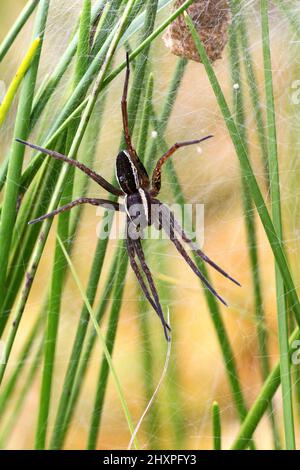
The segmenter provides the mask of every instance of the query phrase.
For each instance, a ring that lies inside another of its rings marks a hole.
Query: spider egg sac
[[[227,30],[231,17],[228,0],[195,0],[191,6],[186,10],[193,22],[201,40],[205,46],[206,52],[211,61],[213,62],[222,57],[222,52],[227,42]],[[175,21],[171,23],[163,37],[166,47],[170,49],[173,54],[184,57],[195,61],[200,62],[200,58],[192,37],[183,15],[179,15]],[[173,5],[174,10],[178,9],[184,2],[184,0],[174,0]]]

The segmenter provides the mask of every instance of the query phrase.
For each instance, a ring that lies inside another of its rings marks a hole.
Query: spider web
[[[234,353],[244,394],[248,404],[252,403],[261,387],[261,359],[258,346],[252,276],[249,258],[239,163],[202,64],[188,62],[165,136],[170,147],[176,141],[194,139],[210,133],[215,137],[198,147],[179,151],[173,159],[186,202],[204,205],[204,252],[243,284],[241,289],[210,270],[213,285],[229,303],[229,309],[219,306]],[[142,446],[158,445],[162,448],[210,449],[212,445],[211,408],[213,401],[218,401],[221,410],[223,445],[228,448],[240,427],[217,337],[199,280],[167,240],[152,240],[146,243],[146,256],[158,287],[164,310],[169,309],[173,333],[171,358],[166,376],[153,405],[157,422],[151,427],[151,416],[147,415],[138,436]],[[300,141],[298,136],[300,100],[299,35],[281,10],[272,4],[270,8],[270,28],[280,170],[285,246],[294,275],[295,286],[299,285],[299,160]],[[132,272],[128,269],[113,359],[133,418],[137,422],[148,402],[145,387],[158,384],[167,349],[159,321],[149,305],[145,304]],[[121,134],[121,117],[120,104],[124,75],[120,74],[105,91],[106,101],[93,168],[111,182]],[[39,80],[41,84],[44,77],[53,70],[69,41],[82,4],[80,0],[70,2],[54,0],[51,6]],[[55,417],[57,403],[77,326],[82,300],[71,277],[64,288],[53,388],[53,405],[50,416],[51,424]],[[247,134],[249,151],[255,173],[263,188],[264,171],[245,69],[242,64],[241,83],[232,84],[227,46],[221,59],[215,63],[214,68],[226,97],[235,113],[235,96],[241,89],[245,91],[245,130]],[[263,304],[268,330],[268,356],[271,365],[278,359],[274,263],[263,228],[255,214],[257,244],[262,280]],[[66,444],[66,448],[84,448],[89,427],[101,355],[101,347],[96,345]],[[113,384],[109,379],[99,439],[100,448],[127,448],[130,437]],[[74,241],[73,260],[83,284],[87,282],[97,240],[96,229],[102,216],[92,208],[86,207]],[[41,309],[52,268],[55,233],[52,229],[20,330],[12,362],[8,370],[15,365],[17,354],[32,322],[32,317]],[[154,43],[150,55],[154,78],[153,106],[159,116],[178,59],[167,50],[160,36]],[[243,1],[243,9],[249,30],[249,51],[253,57],[260,94],[261,110],[265,121],[265,107],[259,1]],[[34,436],[40,381],[36,378],[26,399],[26,403],[8,443],[8,448],[31,448]],[[28,24],[17,43],[16,56],[8,55],[9,66],[1,76],[5,84],[20,61],[32,28]],[[267,415],[259,425],[255,437],[259,448],[272,448],[272,436]],[[118,240],[112,239],[109,244],[95,306],[99,302]],[[163,170],[161,200],[171,205],[174,201],[172,182]],[[71,70],[53,96],[52,102],[58,107],[70,89]],[[13,115],[2,133],[3,142],[9,146],[14,124]],[[281,429],[282,423],[280,392],[274,398],[275,415]],[[300,6],[296,0],[287,2],[300,25]],[[87,191],[90,197],[105,197],[104,193],[92,183]],[[144,322],[150,330],[150,343],[144,342]],[[145,368],[145,358],[150,356],[153,366],[150,372]],[[32,142],[45,132],[41,127],[31,137]],[[158,138],[150,126],[149,141]],[[139,127],[138,118],[133,138],[136,143]],[[123,48],[117,55],[116,64],[123,59]],[[113,284],[109,294],[110,304],[114,302]],[[159,22],[167,13],[168,7],[158,15]],[[6,10],[11,2],[4,0],[2,9]],[[107,314],[103,323],[103,330],[107,329]],[[29,356],[28,367],[34,359]]]

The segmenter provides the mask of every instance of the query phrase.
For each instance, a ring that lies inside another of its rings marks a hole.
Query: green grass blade
[[[53,448],[61,448],[66,437],[67,431],[75,410],[80,394],[89,363],[97,338],[96,331],[92,328],[86,340],[85,346],[80,358],[80,362],[75,370],[75,373],[73,379],[72,387],[69,386],[70,394],[69,398],[66,404],[67,409],[63,415],[64,421],[60,434],[59,441],[54,439],[55,434],[53,432]],[[113,288],[118,270],[119,257],[120,253],[116,252],[113,258],[105,286],[102,293],[100,302],[96,312],[96,319],[98,324],[100,324],[102,320],[110,300],[111,292]],[[65,382],[67,386],[69,384]]]
[[[261,0],[262,41],[263,45],[264,68],[267,118],[268,148],[270,189],[270,195],[273,221],[277,236],[277,243],[282,245],[283,234],[282,231],[280,188],[277,147],[277,143],[274,99],[273,90],[272,67],[269,33],[268,8],[268,0]],[[288,322],[286,306],[284,281],[277,263],[275,267],[276,285],[277,313],[279,344],[282,393],[286,448],[289,450],[295,450],[295,439],[293,413],[291,380],[289,356],[288,331]]]
[[[12,253],[10,259],[10,267],[6,281],[6,293],[3,306],[3,314],[0,320],[0,334],[1,336],[9,318],[10,313],[18,294],[28,267],[28,265],[38,237],[40,228],[38,225],[28,226],[28,221],[45,213],[47,209],[51,195],[51,193],[54,189],[58,176],[58,171],[59,167],[56,162],[49,162],[48,173],[45,165],[42,170],[26,194],[21,205],[14,231],[16,235],[13,239]],[[18,233],[22,238],[17,237]]]
[[[239,380],[234,356],[221,314],[219,307],[214,297],[205,289],[205,296],[214,326],[216,330],[218,338],[226,366],[229,383],[230,383],[236,408],[240,419],[243,420],[247,413],[247,409],[245,400]],[[181,82],[185,69],[187,63],[185,59],[179,59],[177,64],[171,84],[166,97],[161,116],[159,120],[153,115],[154,128],[158,133],[156,141],[152,145],[148,157],[149,159],[155,152],[155,146],[159,144],[161,153],[164,153],[169,147],[162,137],[164,132],[177,95],[177,91]],[[175,200],[184,207],[185,201],[180,183],[171,160],[169,160],[166,165],[167,174],[170,180]],[[208,273],[204,264],[199,264],[199,259],[195,257],[195,261],[207,279],[209,279]]]
[[[268,407],[270,402],[274,396],[281,382],[280,373],[280,364],[278,361],[273,368],[258,395],[255,401],[251,407],[245,419],[240,428],[237,436],[231,448],[233,450],[241,450],[246,448],[258,424],[262,418]],[[290,337],[289,342],[289,357],[295,350],[295,341],[299,341],[300,337],[300,331],[297,327]]]
[[[244,179],[241,178],[243,201],[244,215],[248,244],[248,249],[250,265],[252,276],[253,291],[255,306],[256,326],[260,358],[261,371],[263,380],[265,380],[270,372],[267,329],[264,310],[259,259],[257,247],[258,243],[256,233],[256,226],[252,201],[249,189]],[[229,46],[233,96],[233,100],[235,108],[236,124],[240,135],[243,140],[245,149],[248,151],[248,138],[246,129],[244,89],[241,74],[240,57],[238,45],[238,33],[240,28],[240,24],[243,20],[239,2],[232,1],[231,6],[233,18],[230,27]],[[269,413],[275,449],[280,447],[278,430],[273,406],[270,402],[270,411]],[[258,130],[262,124],[259,118],[257,121],[257,133],[259,134]],[[247,32],[245,28],[243,35],[247,38]],[[233,84],[240,85],[236,91]],[[268,156],[268,153],[263,158],[264,162]],[[258,118],[255,107],[254,109],[256,118]],[[268,169],[268,162],[266,162],[266,169]],[[252,85],[248,82],[250,90]],[[255,94],[257,88],[254,84]],[[244,48],[241,53],[244,55]],[[251,62],[246,63],[252,66]],[[268,179],[268,172],[266,176]]]
[[[11,240],[16,217],[16,207],[18,195],[24,152],[24,147],[19,145],[15,140],[12,144],[8,167],[8,177],[4,195],[1,217],[0,232],[0,263],[1,267],[0,274],[0,306],[3,305],[3,301],[5,292],[5,284]],[[15,124],[14,137],[26,139],[28,135],[28,116],[30,115],[37,74],[42,43],[43,33],[46,23],[49,5],[49,1],[42,0],[39,5],[38,13],[35,25],[34,38],[40,36],[41,42],[29,69],[23,82]]]
[[[10,30],[6,35],[4,39],[0,45],[0,62],[1,62],[12,45],[14,41],[25,24],[31,15],[38,4],[40,0],[31,0],[27,2],[27,3]]]
[[[59,322],[62,295],[66,271],[66,266],[64,254],[61,249],[59,242],[57,242],[54,255],[53,268],[49,299],[47,323],[45,339],[44,363],[40,399],[40,404],[36,434],[36,440],[35,445],[37,449],[44,449],[46,444],[48,421],[51,400],[52,380],[54,371],[55,355]],[[85,0],[83,4],[80,20],[79,31],[79,37],[76,56],[73,85],[74,89],[84,74],[88,65],[91,16],[91,0]],[[68,212],[59,216],[58,221],[57,233],[61,240],[68,240],[69,234],[69,229],[70,213]],[[75,120],[68,129],[66,142],[63,153],[68,154],[78,124]],[[74,172],[70,171],[69,179],[64,190],[64,203],[70,202],[72,195],[72,191]]]
[[[221,450],[222,446],[221,445],[221,427],[220,410],[219,406],[217,402],[214,402],[212,406],[212,420],[213,440],[213,446],[214,450]]]
[[[222,91],[216,76],[207,56],[204,47],[199,38],[192,22],[189,16],[185,15],[186,21],[190,29],[198,51],[216,97],[230,135],[243,170],[243,176],[246,180],[257,209],[274,255],[284,280],[287,291],[287,295],[293,308],[297,323],[300,325],[300,306],[297,294],[282,245],[278,243],[278,238],[263,197],[253,171],[241,138]]]
[[[96,331],[99,340],[100,340],[103,351],[111,373],[124,413],[129,429],[132,435],[134,428],[130,414],[123,391],[117,374],[112,361],[111,356],[109,349],[111,345],[107,345],[99,327],[98,323],[92,308],[88,301],[87,297],[81,284],[72,262],[66,250],[62,241],[58,238],[63,252],[65,256],[72,274],[75,281],[86,306],[89,312],[91,320]],[[135,447],[138,447],[136,439],[135,441]],[[123,284],[121,283],[116,285],[119,286]]]
[[[50,443],[50,449],[60,449],[66,434],[69,423],[66,419],[66,416],[70,397],[74,383],[75,378],[81,353],[88,326],[89,318],[89,311],[84,303],[84,305],[81,312],[74,342],[64,381],[61,395],[59,401],[53,432]],[[97,245],[86,292],[86,296],[90,305],[93,305],[95,298],[99,279],[102,269],[108,240],[99,240]]]
[[[35,441],[35,448],[40,450],[45,449],[48,426],[48,419],[50,408],[55,356],[58,330],[59,320],[60,314],[61,298],[63,290],[65,274],[65,258],[59,246],[56,246],[54,256],[51,281],[47,314],[47,319],[45,335],[44,354],[44,359],[42,375],[40,398],[39,409]],[[68,214],[63,214],[59,217],[58,224],[58,235],[64,240],[68,240],[68,221],[66,221],[64,216],[68,217]],[[65,145],[63,145],[60,150],[64,153]]]
[[[74,380],[80,354],[89,320],[89,314],[85,306],[83,306],[80,316],[78,327],[69,363],[63,385],[53,432],[51,439],[51,446],[58,449],[61,445],[58,437],[64,435],[64,427],[62,423],[68,406],[70,393],[74,384]],[[101,118],[104,106],[103,99],[96,104],[97,111],[96,116],[92,119],[86,132],[82,155],[82,161],[90,167],[96,150],[96,145],[99,134],[101,122]],[[102,242],[96,249],[87,288],[87,297],[92,306],[95,299],[98,283],[104,260],[105,250],[106,246]],[[77,173],[75,176],[74,193],[74,200],[79,194],[85,196],[89,180],[86,176]],[[70,215],[69,239],[73,241],[80,221],[82,210],[78,211],[74,208]]]
[[[32,389],[32,385],[35,378],[38,372],[42,356],[43,341],[41,341],[25,380],[24,384],[19,392],[19,396],[14,405],[8,421],[5,425],[0,435],[0,448],[5,450],[7,441],[11,435],[14,428],[16,424],[20,414],[24,407],[25,400]]]
[[[10,85],[6,93],[0,106],[0,127],[1,127],[6,117],[14,98],[25,75],[30,65],[39,46],[40,42],[40,38],[36,38],[33,42],[28,50],[17,71],[15,76]]]
[[[268,156],[267,143],[264,118],[260,104],[261,99],[258,87],[257,77],[255,71],[254,62],[251,53],[251,48],[249,42],[246,20],[244,16],[243,11],[240,7],[240,2],[237,0],[233,0],[232,3],[237,12],[238,17],[235,17],[236,22],[242,50],[242,56],[244,64],[244,69],[246,74],[250,95],[253,110],[255,118],[256,131],[261,151],[262,161],[264,168],[267,189],[269,186]]]
[[[124,245],[122,240],[119,246],[120,257],[113,295],[114,301],[111,308],[107,332],[105,341],[110,356],[112,356],[115,342],[119,317],[124,289],[124,279],[126,276],[128,261],[128,257],[126,251],[124,254]],[[112,371],[105,352],[102,359],[93,406],[87,446],[87,449],[91,450],[96,449],[98,435],[101,424],[101,418],[105,397],[109,372],[113,373]],[[134,429],[130,428],[131,433],[133,436]]]
[[[78,33],[74,35],[74,36],[66,49],[59,62],[55,69],[46,82],[43,86],[43,91],[39,90],[34,100],[30,119],[31,123],[31,129],[32,129],[42,113],[51,97],[57,88],[61,80],[72,60],[77,50],[78,43],[79,37]],[[99,0],[93,8],[91,18],[91,22],[95,21],[96,18],[103,9],[104,0]]]
[[[36,338],[40,331],[42,324],[42,317],[43,316],[39,315],[32,327],[30,332],[23,345],[20,353],[18,359],[17,357],[16,366],[11,375],[8,379],[0,395],[0,413],[2,417],[7,408],[9,399],[10,399],[14,391],[18,381],[22,373],[29,355],[36,339]]]

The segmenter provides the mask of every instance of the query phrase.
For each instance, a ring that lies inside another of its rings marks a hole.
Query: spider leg
[[[71,202],[47,214],[41,216],[28,222],[28,224],[34,224],[48,218],[54,217],[56,215],[64,212],[69,210],[78,205],[87,203],[98,206],[103,206],[109,209],[120,211],[124,211],[124,206],[116,202],[106,200],[102,199],[90,198],[82,197]]]
[[[152,196],[156,196],[159,192],[161,187],[161,170],[163,165],[179,148],[200,143],[208,139],[213,137],[211,134],[200,139],[175,143],[163,156],[159,158],[154,169],[152,176],[152,188],[151,192]]]
[[[172,331],[164,318],[157,291],[150,271],[146,262],[140,240],[132,240],[127,236],[127,244],[129,257],[131,265],[135,273],[139,283],[147,299],[159,317],[163,326],[166,339],[170,341],[168,331]],[[135,261],[135,254],[137,254],[139,260],[143,271],[146,276],[149,286],[153,296],[154,300],[152,298],[146,285]]]
[[[229,306],[226,302],[217,292],[211,285],[209,282],[201,272],[193,261],[188,254],[183,246],[175,235],[174,232],[174,225],[171,218],[170,223],[169,223],[163,213],[162,222],[162,226],[172,242],[173,242],[176,248],[193,271],[200,279],[203,283],[215,297],[219,299],[225,306]]]
[[[178,222],[175,218],[174,213],[170,211],[168,207],[161,203],[159,203],[160,207],[161,207],[165,210],[172,221],[175,230],[180,236],[202,260],[214,268],[214,269],[237,285],[241,287],[241,284],[232,277],[213,261],[201,250],[197,247],[193,241],[188,237]]]
[[[126,71],[122,97],[121,101],[121,105],[123,124],[123,128],[126,145],[128,151],[130,155],[133,159],[136,159],[136,153],[131,141],[131,138],[129,130],[128,115],[127,102],[128,88],[130,72],[129,57],[128,51],[126,54]]]
[[[82,163],[68,157],[55,151],[49,150],[47,149],[18,138],[16,138],[16,141],[32,148],[50,156],[53,158],[64,162],[79,169],[101,186],[103,188],[114,195],[119,196],[123,196],[123,191],[117,188],[112,185],[101,176],[92,170]]]
[[[128,236],[126,239],[126,244],[129,258],[131,266],[135,274],[144,294],[147,299],[153,308],[161,319],[161,315],[157,312],[158,309],[156,304],[152,298],[146,285],[143,278],[135,259],[136,252],[135,247],[132,241]],[[170,329],[168,325],[167,324],[168,329]]]

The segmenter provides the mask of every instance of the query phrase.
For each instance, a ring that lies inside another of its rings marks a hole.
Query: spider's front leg
[[[126,71],[122,97],[121,102],[123,125],[124,136],[126,144],[127,149],[129,152],[131,157],[135,156],[135,151],[132,144],[129,129],[128,115],[127,104],[127,100],[129,80],[130,74],[129,55],[130,54],[126,53]]]
[[[125,211],[124,206],[116,202],[106,200],[102,199],[81,197],[51,212],[41,216],[28,222],[28,224],[34,224],[55,216],[59,214],[67,211],[71,209],[76,206],[87,203],[92,205],[105,207],[103,208],[119,211]]]
[[[176,152],[179,148],[196,144],[198,144],[208,139],[213,137],[212,135],[208,135],[203,138],[195,140],[179,142],[175,143],[163,156],[159,158],[153,172],[152,177],[152,185],[151,194],[153,197],[157,196],[160,190],[161,186],[161,172],[163,164]]]
[[[123,192],[118,188],[115,187],[107,181],[100,175],[95,172],[82,163],[76,160],[69,158],[61,153],[38,146],[22,139],[16,138],[16,141],[27,146],[47,155],[57,160],[59,160],[79,169],[83,172],[107,191],[114,195],[118,196],[122,196]]]

